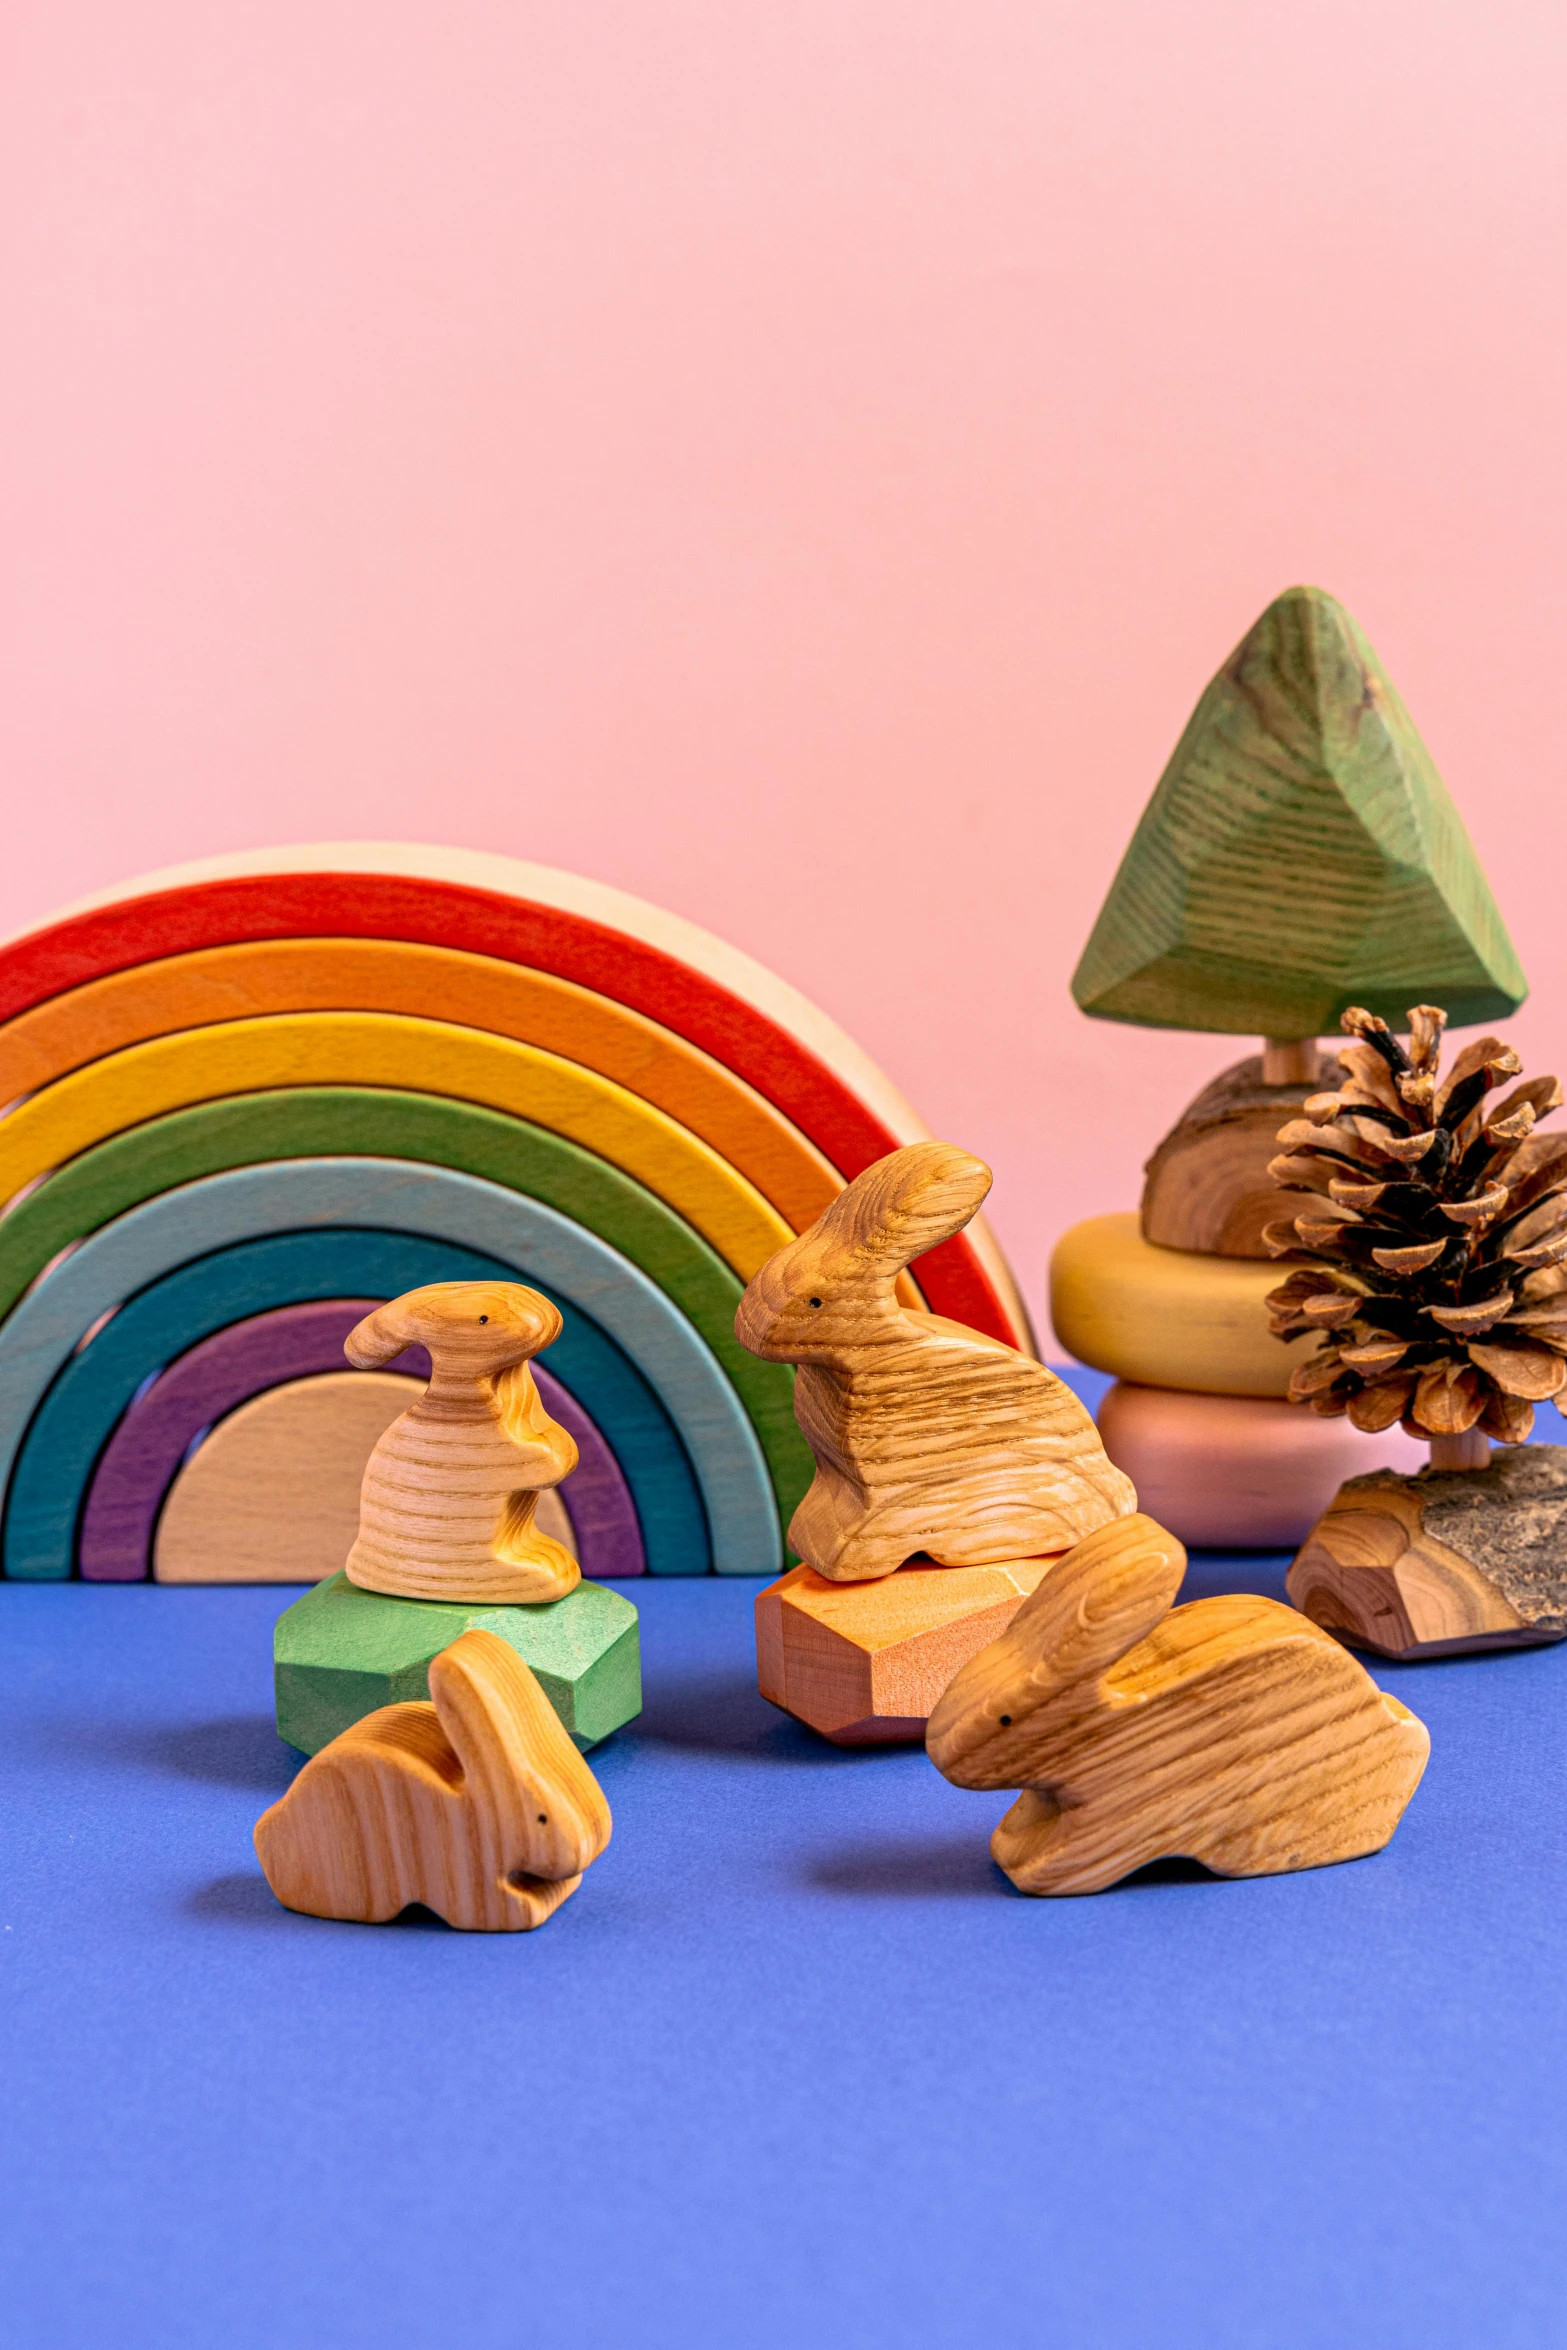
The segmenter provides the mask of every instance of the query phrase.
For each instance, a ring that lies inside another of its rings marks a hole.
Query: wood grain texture
[[[1283,1344],[1271,1335],[1264,1301],[1279,1279],[1271,1265],[1152,1246],[1143,1237],[1134,1214],[1093,1217],[1069,1229],[1057,1244],[1051,1259],[1051,1311],[1058,1340],[1075,1359],[1135,1384],[1211,1393],[1283,1398],[1294,1367],[1310,1353],[1315,1341],[1310,1337]]]
[[[990,1188],[990,1172],[978,1159],[947,1144],[909,1145],[856,1178],[807,1233],[772,1258],[747,1288],[735,1324],[740,1341],[760,1356],[796,1364],[795,1410],[817,1462],[816,1477],[790,1523],[789,1540],[805,1562],[833,1582],[885,1576],[919,1553],[944,1566],[971,1566],[1058,1550],[1136,1503],[1130,1484],[1108,1461],[1088,1414],[1059,1378],[1006,1346],[954,1323],[908,1313],[895,1297],[895,1279],[909,1259],[963,1226]]]
[[[406,1376],[338,1371],[289,1381],[265,1390],[220,1419],[173,1481],[155,1531],[153,1578],[166,1584],[316,1583],[342,1569],[358,1530],[360,1483],[377,1440],[422,1391],[423,1382]]]
[[[838,1745],[853,1746],[919,1742],[933,1706],[963,1664],[1000,1634],[1051,1562],[1038,1558],[959,1568],[908,1566],[873,1582],[835,1583],[802,1564],[756,1597],[755,1611],[759,1690],[762,1696]]]
[[[1335,1029],[1342,1011],[1358,1003],[1392,1021],[1421,998],[1443,1004],[1459,1025],[1502,1017],[1516,1009],[1528,987],[1458,813],[1405,709],[1353,618],[1319,588],[1292,588],[1269,606],[1221,668],[1198,703],[1130,843],[1071,984],[1078,1004],[1092,1015],[1152,1025],[1307,1039]]]
[[[1142,1508],[1190,1548],[1292,1549],[1299,1545],[1347,1476],[1372,1467],[1412,1471],[1422,1466],[1422,1447],[1397,1427],[1370,1437],[1276,1399],[1205,1394],[1116,1383],[1102,1399],[1095,1418],[1109,1458],[1131,1479]]]
[[[1431,1467],[1409,1476],[1379,1471],[1347,1479],[1305,1541],[1286,1578],[1290,1600],[1315,1621],[1353,1643],[1399,1659],[1556,1642],[1567,1635],[1567,1448],[1531,1444],[1496,1448],[1487,1467],[1448,1474]]]
[[[317,1232],[288,1230],[214,1250],[149,1281],[67,1360],[44,1394],[17,1454],[9,1485],[5,1533],[6,1571],[31,1579],[62,1579],[71,1573],[78,1512],[101,1450],[142,1386],[167,1364],[239,1317],[338,1294],[345,1286],[388,1295],[434,1279],[514,1278],[517,1268],[486,1253],[415,1235],[340,1228]],[[691,1574],[711,1571],[712,1556],[705,1510],[688,1455],[656,1391],[592,1318],[564,1305],[565,1327],[552,1352],[554,1365],[602,1427],[630,1483],[652,1573]]]
[[[562,1599],[581,1578],[576,1558],[537,1524],[538,1494],[559,1484],[578,1463],[574,1440],[544,1411],[530,1362],[560,1334],[561,1316],[549,1299],[522,1284],[454,1283],[423,1286],[376,1309],[349,1335],[344,1352],[361,1369],[392,1360],[410,1345],[423,1345],[431,1356],[431,1380],[379,1438],[364,1473],[357,1539],[347,1557],[346,1573],[358,1587],[403,1597],[529,1605]]]
[[[1147,1161],[1140,1213],[1142,1236],[1156,1246],[1262,1261],[1270,1257],[1261,1235],[1279,1217],[1279,1191],[1268,1169],[1278,1155],[1277,1134],[1286,1121],[1301,1116],[1309,1094],[1338,1082],[1338,1061],[1311,1046],[1312,1067],[1297,1078],[1265,1079],[1262,1056],[1251,1056],[1221,1073],[1196,1097]]]
[[[344,1009],[399,1014],[468,1026],[546,1050],[611,1079],[695,1133],[751,1181],[796,1231],[805,1228],[842,1186],[842,1177],[798,1129],[744,1080],[657,1022],[569,981],[491,957],[396,941],[332,938],[257,941],[153,961],[65,992],[0,1026],[0,1104],[37,1092],[91,1061],[170,1033],[272,1014]]]
[[[926,1746],[938,1770],[964,1788],[1024,1790],[991,1838],[995,1861],[1024,1893],[1065,1894],[1099,1891],[1156,1858],[1188,1857],[1225,1876],[1252,1876],[1325,1865],[1378,1851],[1390,1838],[1424,1770],[1430,1743],[1425,1727],[1312,1622],[1275,1602],[1245,1595],[1211,1599],[1171,1609],[1187,1563],[1179,1542],[1141,1513],[1099,1530],[1053,1567],[999,1639],[962,1669],[931,1714]]]
[[[84,1581],[143,1580],[151,1571],[154,1532],[167,1494],[197,1438],[256,1397],[286,1385],[342,1370],[345,1338],[380,1299],[325,1299],[245,1318],[215,1333],[171,1364],[125,1412],[98,1461],[82,1512],[76,1564]],[[534,1374],[547,1410],[567,1428],[579,1447],[579,1464],[560,1493],[571,1531],[545,1526],[575,1552],[585,1576],[615,1579],[645,1572],[645,1555],[630,1490],[597,1424],[547,1370],[536,1364]],[[414,1347],[386,1367],[422,1381],[429,1377],[428,1355]],[[367,1451],[348,1492],[348,1545],[357,1531],[358,1493]],[[219,1571],[213,1579],[251,1579]],[[348,1551],[345,1543],[334,1562],[340,1566]]]
[[[814,1464],[794,1419],[791,1374],[784,1366],[762,1363],[738,1344],[732,1324],[743,1285],[684,1219],[603,1158],[529,1123],[465,1103],[392,1089],[300,1087],[197,1105],[114,1136],[46,1179],[5,1219],[5,1248],[0,1253],[0,1308],[8,1309],[62,1249],[159,1193],[243,1165],[353,1153],[446,1166],[516,1190],[580,1224],[633,1263],[687,1316],[735,1389],[762,1448],[783,1524],[808,1487]]]
[[[163,1037],[106,1057],[46,1088],[0,1121],[0,1200],[116,1131],[192,1103],[265,1088],[324,1084],[393,1086],[469,1100],[523,1117],[592,1150],[640,1181],[690,1222],[744,1280],[790,1235],[790,1227],[745,1178],[692,1133],[623,1088],[551,1053],[446,1023],[384,1014],[322,1012],[237,1021]]]
[[[786,982],[698,927],[607,886],[544,867],[473,852],[391,843],[333,843],[243,853],[146,876],[67,910],[58,920],[0,947],[0,1018],[8,1018],[60,991],[155,958],[252,939],[294,936],[395,938],[488,955],[553,973],[637,1010],[708,1052],[778,1107],[846,1177],[926,1131],[886,1078],[849,1038]],[[1033,1352],[1027,1314],[993,1236],[980,1223],[945,1245],[921,1275],[932,1306]]]
[[[467,1631],[429,1665],[431,1702],[390,1706],[355,1724],[308,1762],[282,1800],[263,1815],[254,1832],[257,1855],[278,1901],[305,1914],[371,1923],[388,1921],[416,1901],[465,1931],[520,1931],[539,1927],[577,1888],[586,1869],[610,1841],[611,1817],[601,1791],[521,1657],[493,1632]]]
[[[698,1481],[716,1557],[728,1572],[775,1573],[783,1566],[781,1535],[761,1447],[735,1391],[688,1322],[653,1283],[583,1229],[533,1200],[449,1170],[405,1163],[343,1158],[238,1169],[150,1202],[95,1235],[35,1288],[11,1316],[0,1352],[0,1466],[9,1469],[19,1439],[45,1390],[98,1317],[178,1263],[270,1233],[317,1227],[367,1227],[418,1234],[474,1250],[592,1317],[632,1362],[673,1420]],[[7,1557],[14,1555],[16,1498],[7,1504]]]

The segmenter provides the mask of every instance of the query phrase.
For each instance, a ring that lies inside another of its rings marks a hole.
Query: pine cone
[[[1270,1253],[1295,1268],[1267,1300],[1274,1334],[1287,1341],[1315,1328],[1324,1334],[1320,1349],[1292,1374],[1290,1398],[1372,1432],[1398,1421],[1415,1437],[1458,1434],[1476,1426],[1506,1443],[1528,1437],[1535,1401],[1555,1396],[1567,1382],[1567,1135],[1535,1133],[1536,1122],[1563,1102],[1555,1077],[1531,1080],[1491,1103],[1495,1085],[1522,1070],[1513,1050],[1490,1036],[1464,1047],[1443,1080],[1437,1067],[1446,1012],[1421,1005],[1410,1011],[1407,1050],[1380,1019],[1357,1007],[1340,1024],[1355,1041],[1339,1052],[1346,1079],[1337,1091],[1315,1095],[1276,1138],[1285,1148],[1268,1169],[1298,1212],[1263,1232]]]

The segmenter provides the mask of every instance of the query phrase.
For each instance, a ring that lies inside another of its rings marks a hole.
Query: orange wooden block
[[[838,1745],[866,1745],[921,1741],[930,1712],[964,1663],[1001,1634],[1054,1561],[1040,1557],[959,1569],[910,1565],[876,1581],[837,1584],[802,1564],[758,1595],[755,1604],[759,1688],[764,1697]]]

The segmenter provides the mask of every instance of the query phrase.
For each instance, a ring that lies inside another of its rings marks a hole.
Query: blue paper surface
[[[1244,1884],[1165,1874],[1087,1901],[1026,1901],[989,1864],[986,1839],[1007,1798],[950,1789],[918,1751],[838,1754],[755,1695],[748,1584],[640,1586],[648,1710],[592,1758],[615,1813],[615,1840],[560,1915],[535,1936],[461,1937],[431,1922],[352,1928],[283,1913],[257,1873],[249,1829],[294,1768],[269,1722],[269,1624],[293,1592],[54,1586],[0,1589],[6,1672],[1,1928],[8,2159],[0,2215],[0,2332],[8,2345],[358,2350],[359,2344],[669,2346],[1068,2344],[1146,2346],[1536,2345],[1563,2339],[1557,2248],[1565,2188],[1558,2019],[1567,1874],[1561,1649],[1379,1671],[1432,1727],[1431,1769],[1389,1851],[1347,1868]],[[1204,1588],[1278,1582],[1230,1560],[1196,1578]]]
[[[1027,1901],[991,1867],[986,1839],[1008,1799],[949,1788],[918,1750],[840,1754],[771,1710],[754,1690],[750,1583],[640,1584],[647,1712],[591,1758],[615,1813],[614,1842],[561,1913],[534,1936],[464,1937],[422,1918],[376,1930],[286,1914],[259,1877],[249,1831],[296,1767],[270,1725],[270,1625],[293,1590],[1,1586],[0,2002],[6,2162],[0,2201],[0,2341],[32,2350],[399,2350],[559,2345],[561,2350],[901,2350],[1014,2344],[1092,2350],[1532,2350],[1567,2338],[1558,2248],[1567,2177],[1558,2022],[1567,1910],[1567,1648],[1374,1669],[1432,1728],[1432,1764],[1391,1847],[1370,1861],[1292,1877],[1227,1884],[1169,1867],[1092,1900]],[[1196,1561],[1186,1590],[1281,1589],[1283,1559]]]

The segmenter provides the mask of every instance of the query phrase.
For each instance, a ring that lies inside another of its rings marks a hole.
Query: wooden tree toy
[[[757,1598],[759,1685],[768,1698],[840,1743],[918,1738],[933,1698],[965,1658],[994,1634],[1042,1573],[1042,1561],[1136,1504],[1131,1483],[1108,1462],[1090,1417],[1061,1381],[1035,1361],[960,1324],[904,1309],[896,1285],[908,1262],[963,1229],[990,1188],[990,1171],[972,1155],[937,1141],[907,1146],[864,1171],[802,1236],[768,1261],[745,1292],[735,1325],[742,1343],[766,1359],[796,1364],[795,1413],[817,1461],[815,1480],[792,1518],[788,1538],[805,1563]]]
[[[1151,1026],[1261,1033],[1263,1049],[1215,1076],[1147,1159],[1139,1217],[1102,1215],[1065,1235],[1051,1270],[1056,1335],[1083,1360],[1128,1384],[1107,1398],[1099,1416],[1111,1458],[1161,1495],[1161,1512],[1186,1540],[1211,1539],[1213,1488],[1236,1453],[1249,1463],[1223,1517],[1228,1539],[1245,1545],[1300,1540],[1345,1474],[1336,1433],[1314,1422],[1283,1440],[1265,1399],[1284,1396],[1289,1371],[1281,1361],[1258,1378],[1259,1315],[1238,1342],[1231,1321],[1240,1276],[1265,1271],[1264,1227],[1278,1212],[1268,1170],[1279,1125],[1335,1077],[1316,1040],[1352,1002],[1384,1014],[1428,992],[1476,1022],[1514,1010],[1526,984],[1460,819],[1410,719],[1366,639],[1347,612],[1320,589],[1297,587],[1274,600],[1203,693],[1139,823],[1071,983],[1078,1005],[1091,1016]],[[1408,1441],[1395,1426],[1371,1441],[1367,1467],[1408,1468]],[[1184,1395],[1180,1412],[1162,1411],[1149,1387]]]
[[[408,1292],[364,1318],[344,1342],[348,1360],[361,1370],[385,1364],[412,1344],[428,1347],[433,1367],[428,1389],[378,1440],[367,1467],[361,1494],[359,1534],[345,1566],[349,1580],[369,1590],[415,1598],[538,1605],[564,1597],[580,1580],[576,1558],[535,1524],[538,1494],[557,1485],[577,1464],[576,1442],[545,1412],[528,1362],[561,1332],[561,1316],[548,1299],[519,1283],[439,1283]]]
[[[1150,1160],[1142,1214],[1146,1237],[1164,1245],[1262,1258],[1261,1226],[1272,1214],[1265,1168],[1279,1115],[1320,1083],[1316,1041],[1354,1003],[1390,1018],[1416,994],[1436,995],[1465,1024],[1506,1015],[1523,999],[1527,985],[1458,814],[1411,720],[1354,619],[1321,589],[1291,588],[1261,615],[1204,692],[1137,828],[1071,983],[1078,1005],[1092,1016],[1160,1027],[1263,1033],[1264,1053],[1225,1072],[1193,1104]]]
[[[1096,1892],[1156,1858],[1186,1856],[1225,1876],[1267,1875],[1352,1859],[1380,1850],[1390,1838],[1424,1770],[1430,1743],[1424,1726],[1311,1621],[1274,1601],[1239,1594],[1171,1608],[1187,1563],[1180,1543],[1140,1513],[1091,1534],[1048,1573],[999,1639],[965,1664],[931,1714],[926,1747],[943,1775],[963,1788],[1024,1790],[992,1835],[993,1857],[1022,1892],[1051,1895]]]
[[[1567,1635],[1567,1447],[1523,1447],[1538,1403],[1567,1384],[1567,1136],[1536,1131],[1564,1097],[1554,1076],[1527,1081],[1495,1100],[1497,1084],[1521,1074],[1517,1054],[1492,1036],[1464,1047],[1444,1078],[1438,1065],[1446,1012],[1423,1004],[1409,1012],[1407,1046],[1363,1006],[1344,1013],[1343,1083],[1307,1101],[1306,1116],[1283,1127],[1272,1171],[1295,1212],[1268,1228],[1268,1243],[1288,1274],[1267,1301],[1278,1337],[1320,1332],[1317,1351],[1292,1374],[1291,1398],[1371,1432],[1397,1422],[1431,1444],[1430,1466],[1409,1477],[1382,1473],[1349,1479],[1307,1539],[1289,1574],[1290,1594],[1307,1613],[1351,1639],[1397,1657],[1554,1640]]]
[[[321,1750],[255,1826],[255,1846],[272,1891],[286,1907],[320,1917],[380,1923],[421,1902],[455,1927],[476,1931],[527,1931],[543,1923],[577,1889],[584,1871],[609,1842],[612,1820],[601,1790],[524,1661],[494,1632],[468,1630],[429,1665],[431,1701],[394,1704],[364,1717]]]

